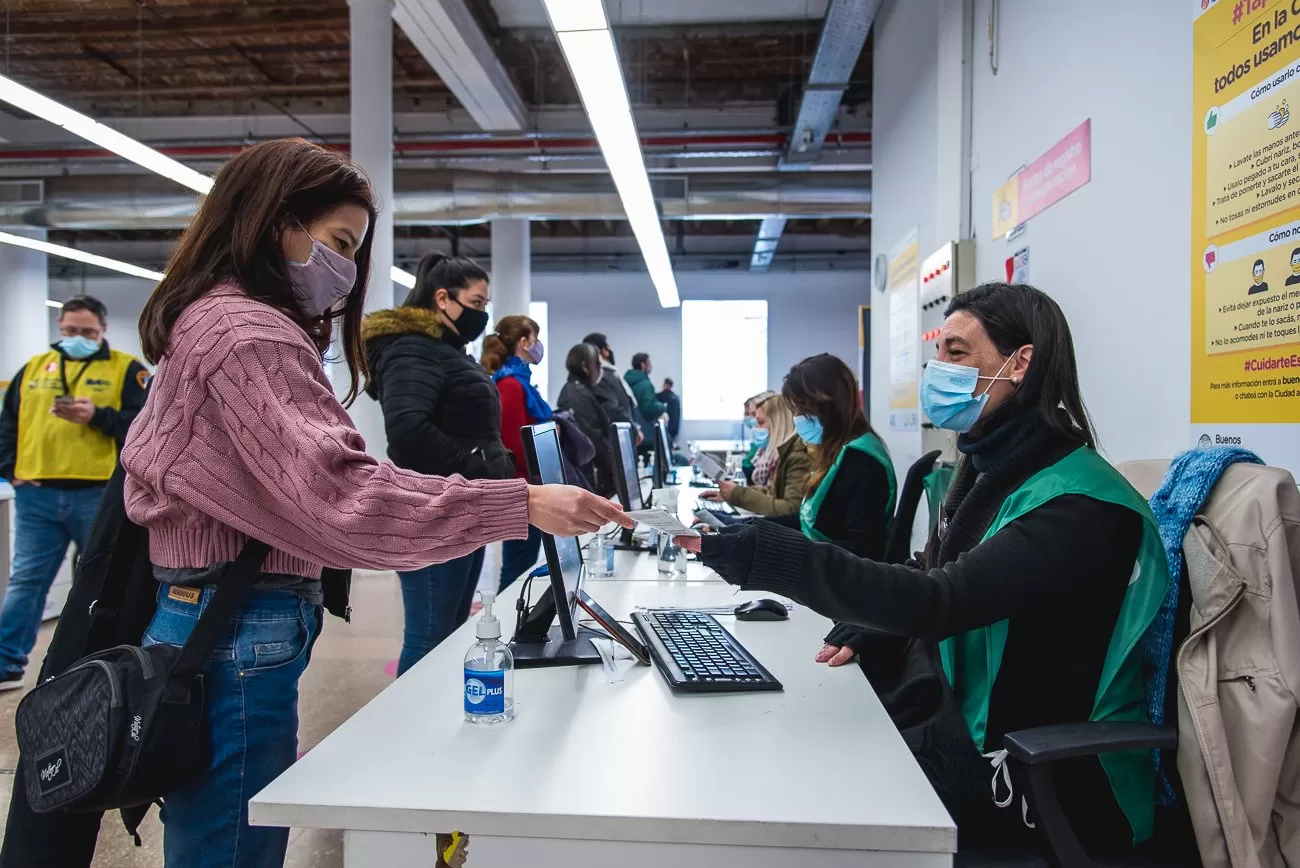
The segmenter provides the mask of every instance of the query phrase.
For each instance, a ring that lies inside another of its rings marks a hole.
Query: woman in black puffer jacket
[[[512,456],[501,440],[501,412],[498,391],[487,372],[465,351],[468,343],[481,335],[487,325],[488,275],[479,265],[467,258],[451,258],[436,253],[425,256],[417,270],[417,283],[401,307],[371,314],[362,322],[371,379],[366,391],[382,405],[388,444],[388,456],[397,466],[422,473],[443,476],[458,474],[470,479],[510,479],[516,475]],[[484,556],[482,549],[462,558],[400,574],[405,614],[404,643],[398,663],[399,676],[467,620]]]

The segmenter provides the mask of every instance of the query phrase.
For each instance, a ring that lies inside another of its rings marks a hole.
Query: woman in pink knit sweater
[[[182,645],[213,594],[215,580],[251,536],[273,548],[253,591],[216,646],[205,670],[214,761],[204,778],[164,800],[165,850],[167,868],[269,868],[283,863],[288,830],[248,827],[246,802],[294,761],[297,747],[297,683],[320,629],[322,568],[412,569],[462,556],[492,541],[525,538],[529,524],[562,536],[591,530],[611,520],[631,523],[608,502],[574,487],[425,476],[373,460],[323,373],[322,355],[335,337],[351,374],[348,399],[356,395],[364,370],[360,328],[376,211],[368,180],[343,155],[300,140],[279,140],[251,147],[225,165],[173,254],[168,271],[144,308],[140,325],[143,351],[158,367],[145,408],[132,427],[122,452],[128,515],[149,529],[151,555],[160,584],[157,612],[144,641]]]

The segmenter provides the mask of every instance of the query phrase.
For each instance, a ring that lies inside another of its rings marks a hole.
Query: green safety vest
[[[814,525],[822,504],[833,483],[847,450],[854,449],[865,453],[885,467],[889,485],[889,495],[884,520],[888,523],[892,518],[895,510],[896,488],[896,479],[892,461],[884,444],[875,434],[868,432],[847,444],[841,451],[834,463],[811,496],[805,498],[800,508],[800,519],[802,531],[807,538],[815,541],[834,542],[815,529]]]
[[[1006,525],[1060,495],[1081,495],[1128,508],[1143,516],[1143,538],[1130,582],[1111,638],[1089,721],[1144,722],[1148,720],[1140,642],[1164,599],[1169,576],[1163,543],[1149,505],[1105,459],[1092,449],[1084,446],[1030,478],[1004,502],[984,541]],[[942,662],[974,742],[983,752],[991,692],[999,671],[1008,633],[1007,620],[944,640],[940,646]],[[1156,772],[1150,751],[1139,750],[1102,755],[1100,759],[1114,794],[1133,831],[1135,844],[1152,835],[1156,792]]]

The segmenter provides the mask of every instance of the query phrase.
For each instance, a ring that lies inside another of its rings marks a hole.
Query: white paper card
[[[685,525],[674,515],[662,509],[640,510],[628,511],[624,513],[639,524],[649,527],[673,537],[681,536],[690,537],[696,537],[700,536],[699,532]]]

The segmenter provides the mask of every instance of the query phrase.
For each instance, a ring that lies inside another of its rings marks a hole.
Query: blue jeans
[[[458,559],[412,571],[399,571],[405,618],[403,643],[396,674],[402,675],[465,622],[475,593],[485,553],[485,549],[481,549]]]
[[[503,542],[502,559],[502,567],[499,588],[499,593],[522,575],[530,570],[537,563],[541,544],[541,533],[537,528],[529,525],[527,538],[523,540],[507,540]]]
[[[254,591],[223,632],[203,670],[212,742],[212,765],[201,779],[163,799],[164,849],[166,868],[283,868],[289,829],[248,826],[247,801],[294,763],[297,755],[298,681],[308,663],[311,648],[321,628],[321,610],[290,590]],[[183,645],[216,589],[208,585],[197,604],[169,598],[170,585],[159,588],[157,611],[141,643]]]
[[[63,489],[25,484],[15,488],[15,533],[13,569],[0,613],[0,678],[21,677],[28,661],[28,656],[35,644],[49,590],[65,558],[69,542],[75,543],[78,553],[84,548],[103,493],[103,486],[80,489]]]

